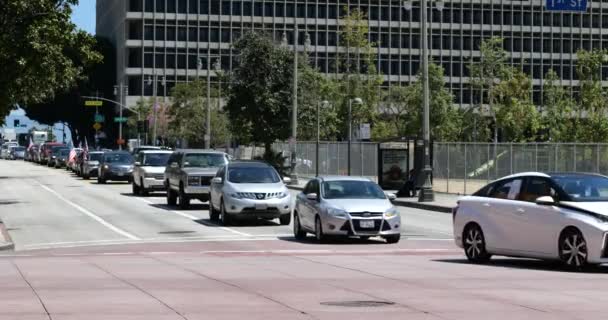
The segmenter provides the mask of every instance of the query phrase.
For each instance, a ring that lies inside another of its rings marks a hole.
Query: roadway
[[[143,198],[131,196],[129,185],[121,183],[105,185],[79,179],[66,172],[23,162],[0,161],[0,213],[17,250],[0,253],[0,319],[40,320],[117,319],[171,320],[176,319],[430,319],[594,319],[604,316],[604,283],[608,284],[604,267],[583,273],[565,272],[553,263],[519,259],[494,258],[488,265],[469,265],[451,239],[451,215],[400,207],[405,224],[402,241],[389,246],[379,239],[364,241],[353,239],[317,244],[312,238],[300,242],[293,239],[290,226],[281,226],[274,222],[244,222],[236,226],[224,227],[209,221],[206,205],[198,202],[188,211],[166,208],[162,193]]]

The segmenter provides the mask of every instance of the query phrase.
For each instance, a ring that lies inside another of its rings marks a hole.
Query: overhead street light
[[[349,99],[348,110],[348,151],[347,160],[348,158],[347,164],[348,168],[347,169],[348,176],[352,175],[351,174],[351,160],[352,138],[352,106],[353,104],[358,105],[362,105],[363,103],[362,99],[360,98]]]

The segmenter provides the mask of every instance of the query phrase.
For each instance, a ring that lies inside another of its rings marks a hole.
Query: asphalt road
[[[292,226],[281,226],[277,221],[242,221],[237,226],[223,227],[209,220],[208,205],[195,200],[191,209],[186,211],[168,207],[163,192],[146,197],[132,196],[130,184],[119,182],[99,186],[95,180],[85,181],[64,170],[53,169],[20,161],[0,161],[0,217],[4,222],[15,244],[15,250],[25,250],[66,247],[151,242],[173,242],[254,239],[265,240],[288,239],[292,237]],[[451,239],[451,215],[400,207],[405,222],[403,232],[404,238]]]
[[[192,210],[180,211],[166,208],[162,195],[143,198],[133,197],[127,184],[100,185],[73,177],[66,172],[21,162],[0,161],[0,215],[16,245],[16,251],[0,253],[0,320],[140,320],[257,319],[271,320],[298,319],[447,319],[451,320],[472,319],[599,319],[605,317],[605,287],[608,283],[607,268],[597,268],[582,272],[566,272],[556,263],[495,257],[486,265],[470,265],[451,239],[451,215],[401,208],[405,224],[402,241],[390,246],[380,239],[365,241],[354,239],[318,244],[313,239],[294,241],[289,227],[270,222],[247,223],[227,228],[209,222],[206,204],[196,203]]]

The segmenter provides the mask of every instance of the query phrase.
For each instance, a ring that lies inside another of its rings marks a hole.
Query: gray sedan
[[[364,239],[374,236],[381,236],[389,243],[397,243],[400,239],[401,218],[399,213],[390,201],[395,195],[387,196],[377,184],[365,178],[349,177],[320,177],[310,181],[306,186],[303,192],[297,196],[294,214],[294,234],[297,239],[304,239],[307,233],[314,233],[318,241],[323,241],[328,235],[345,236],[357,236]]]

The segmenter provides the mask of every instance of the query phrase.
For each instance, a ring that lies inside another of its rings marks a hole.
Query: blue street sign
[[[578,11],[583,12],[587,10],[587,0],[546,0],[545,9],[551,11]]]

